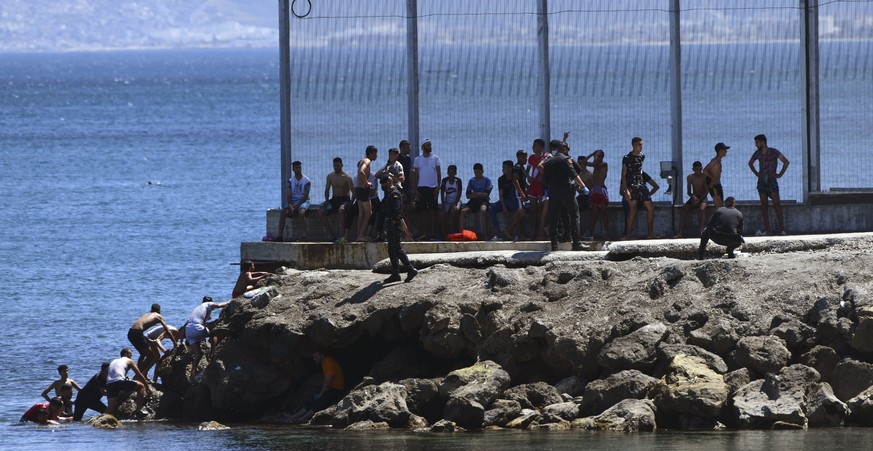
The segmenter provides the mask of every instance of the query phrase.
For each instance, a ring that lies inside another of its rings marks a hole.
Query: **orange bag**
[[[464,241],[477,241],[478,237],[476,233],[470,230],[464,230],[459,233],[447,234],[447,241],[455,241],[459,242]]]

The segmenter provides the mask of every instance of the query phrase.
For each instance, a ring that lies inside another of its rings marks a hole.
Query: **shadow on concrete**
[[[358,304],[367,301],[385,286],[382,281],[375,281],[359,290],[351,296],[339,302],[336,306],[341,306],[347,304]]]

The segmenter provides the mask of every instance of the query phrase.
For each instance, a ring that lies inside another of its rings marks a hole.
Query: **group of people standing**
[[[592,240],[600,223],[603,236],[608,235],[609,223],[607,208],[610,198],[605,182],[609,171],[604,151],[599,149],[575,159],[569,158],[568,131],[561,140],[552,140],[547,146],[543,139],[533,140],[531,156],[524,150],[517,150],[514,160],[503,160],[497,184],[498,201],[490,202],[495,187],[480,162],[472,166],[474,176],[464,184],[458,176],[457,165],[449,165],[443,178],[441,158],[433,153],[433,144],[428,138],[421,141],[421,154],[413,159],[410,155],[410,143],[403,139],[397,148],[390,148],[385,165],[377,164],[378,148],[369,145],[353,176],[345,173],[341,158],[334,158],[334,171],[328,174],[319,215],[331,241],[339,244],[351,241],[386,241],[385,222],[389,215],[379,197],[379,178],[389,174],[401,195],[401,226],[403,240],[443,240],[450,234],[462,232],[471,225],[470,215],[478,216],[477,240],[570,240],[575,230],[582,240]],[[652,196],[661,187],[644,169],[643,139],[635,136],[631,141],[631,151],[622,157],[619,193],[625,211],[624,238],[631,239],[638,208],[643,207],[647,214],[647,238],[654,238],[654,210]],[[697,211],[700,232],[706,227],[705,212],[710,196],[716,208],[721,208],[725,198],[722,183],[722,161],[730,147],[721,142],[715,146],[715,157],[706,165],[696,161],[687,179],[688,199],[681,211],[678,237],[682,237],[687,213]],[[778,179],[784,174],[789,162],[781,152],[767,146],[767,138],[763,134],[755,137],[756,149],[748,164],[758,180],[757,187],[761,200],[765,234],[771,234],[767,201],[772,200],[779,232],[784,234],[784,224],[779,195]],[[287,206],[281,211],[278,232],[264,238],[283,242],[287,217],[300,219],[301,240],[308,240],[307,210],[311,208],[310,197],[311,180],[302,173],[302,163],[296,160],[292,165]],[[562,166],[553,165],[554,178],[548,178],[547,162],[557,156],[574,170],[568,173]],[[413,210],[420,213],[419,233],[413,234],[408,217]],[[327,219],[338,213],[343,230],[335,231]],[[573,226],[573,216],[578,224],[580,212],[588,212],[587,224]],[[575,208],[570,208],[568,189],[575,197]],[[552,225],[550,210],[558,216]],[[573,178],[578,175],[582,183],[578,185]]]

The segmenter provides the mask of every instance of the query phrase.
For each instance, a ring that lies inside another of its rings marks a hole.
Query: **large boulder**
[[[840,360],[838,353],[832,348],[820,345],[814,347],[809,351],[803,354],[797,362],[813,368],[821,374],[821,380],[827,382],[831,380],[831,376],[834,369]]]
[[[492,403],[489,409],[485,411],[483,421],[485,426],[503,426],[519,416],[522,412],[522,408],[519,402],[514,400],[498,399]]]
[[[851,411],[851,419],[854,423],[866,426],[873,426],[873,387],[870,387],[849,400],[846,403]]]
[[[400,380],[398,383],[404,386],[407,393],[406,400],[407,406],[411,412],[432,421],[437,421],[441,418],[444,401],[439,395],[439,384],[442,379],[425,379],[411,378]]]
[[[492,361],[478,362],[472,366],[453,371],[446,376],[439,388],[441,396],[448,398],[443,413],[443,418],[467,429],[483,427],[485,407],[502,394],[510,384],[510,375],[499,365]]]
[[[561,380],[555,384],[555,387],[558,392],[562,394],[566,394],[572,397],[574,396],[578,396],[584,393],[585,388],[587,384],[587,380],[578,376],[571,376]]]
[[[729,396],[730,388],[725,382],[723,376],[712,369],[704,358],[695,356],[680,355],[675,356],[671,361],[664,377],[654,388],[654,401],[660,415],[667,419],[666,423],[680,424],[706,424],[706,421],[683,421],[680,417],[691,417],[695,419],[710,420],[714,424],[720,416]],[[677,420],[681,423],[676,423],[669,420]]]
[[[563,400],[559,391],[554,387],[544,382],[534,382],[536,383],[525,384],[510,388],[505,391],[501,397],[505,399],[518,401],[523,408],[534,409],[541,409],[545,406],[562,402]]]
[[[580,407],[578,403],[572,402],[560,402],[543,407],[541,410],[543,417],[548,419],[555,420],[554,422],[560,422],[556,420],[572,421],[578,418],[580,414]]]
[[[724,318],[716,318],[708,321],[703,327],[694,330],[690,332],[686,343],[698,346],[706,350],[719,355],[724,355],[733,350],[739,337],[730,321]]]
[[[746,367],[761,374],[776,373],[786,366],[791,356],[782,339],[772,336],[753,336],[740,338],[733,353],[734,362],[737,367]]]
[[[368,420],[377,423],[383,422],[393,427],[404,427],[408,425],[411,413],[406,404],[406,388],[400,384],[388,382],[377,385],[369,385],[354,389],[337,404],[315,414],[309,423],[315,425],[331,425],[335,427],[347,427],[348,425]]]
[[[831,384],[837,397],[842,401],[846,401],[858,395],[873,385],[873,364],[858,361],[846,358],[839,362],[833,370],[831,378]]]
[[[739,389],[733,399],[734,409],[737,423],[740,427],[772,429],[776,423],[804,428],[811,426],[829,426],[842,424],[848,413],[847,406],[830,394],[830,387],[819,383],[819,374],[812,368],[798,364],[784,368],[779,374],[770,374],[764,379],[756,380]]]
[[[668,328],[662,323],[654,323],[642,327],[624,336],[616,338],[604,346],[597,357],[597,364],[610,370],[617,371],[632,369],[647,371],[651,369],[656,359],[657,346],[668,336]]]
[[[204,370],[203,382],[209,389],[212,404],[219,409],[232,410],[246,416],[262,415],[264,402],[276,398],[289,390],[291,382],[287,375],[279,371],[276,367],[253,356],[251,351],[234,338],[224,338],[214,358]]]
[[[658,380],[637,370],[625,370],[611,375],[606,378],[590,382],[586,387],[580,407],[582,415],[595,415],[602,412],[612,406],[625,399],[641,399],[646,397],[651,389],[657,384]]]
[[[858,318],[858,322],[851,339],[849,343],[851,347],[858,351],[866,353],[873,352],[873,306],[864,306],[857,309],[856,312]]]
[[[675,356],[681,355],[692,356],[701,358],[709,368],[718,373],[723,374],[728,371],[728,367],[721,357],[698,346],[686,344],[668,344],[662,343],[658,349],[658,358],[655,370],[655,375],[663,375]]]
[[[573,427],[591,430],[610,430],[626,432],[653,431],[657,430],[656,421],[656,408],[651,400],[626,399],[611,407],[599,415],[575,420],[571,423]]]
[[[122,423],[114,416],[110,414],[100,414],[89,418],[86,422],[86,424],[100,429],[116,429],[122,427]]]

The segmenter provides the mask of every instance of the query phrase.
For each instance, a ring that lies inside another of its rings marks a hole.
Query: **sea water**
[[[276,50],[223,50],[57,54],[7,54],[0,57],[0,241],[0,280],[6,291],[0,313],[0,448],[78,449],[104,447],[125,449],[230,448],[289,448],[430,449],[485,448],[700,449],[758,449],[798,447],[853,447],[872,438],[866,429],[766,432],[618,434],[577,432],[445,434],[418,434],[406,432],[350,432],[256,425],[235,425],[228,431],[195,433],[196,424],[128,423],[120,430],[103,432],[78,423],[51,427],[18,424],[19,417],[57,376],[56,366],[67,363],[71,377],[83,385],[100,368],[100,363],[116,357],[134,320],[157,302],[170,323],[179,327],[205,294],[219,300],[228,299],[238,272],[239,242],[259,239],[264,233],[265,209],[280,206],[278,59]],[[295,114],[324,122],[315,128],[297,131],[303,143],[321,140],[324,149],[296,148],[319,193],[333,153],[362,151],[366,144],[358,134],[338,132],[365,128],[338,115],[306,117],[316,103],[326,112],[359,108],[346,97],[309,99],[298,91]],[[390,124],[404,105],[386,92],[388,110],[371,107],[373,117]],[[490,115],[480,110],[480,130],[484,137],[490,129]],[[493,166],[508,156],[476,151]],[[436,103],[453,104],[447,92],[432,91]],[[403,126],[378,144],[403,139]],[[442,140],[453,139],[446,130]]]

